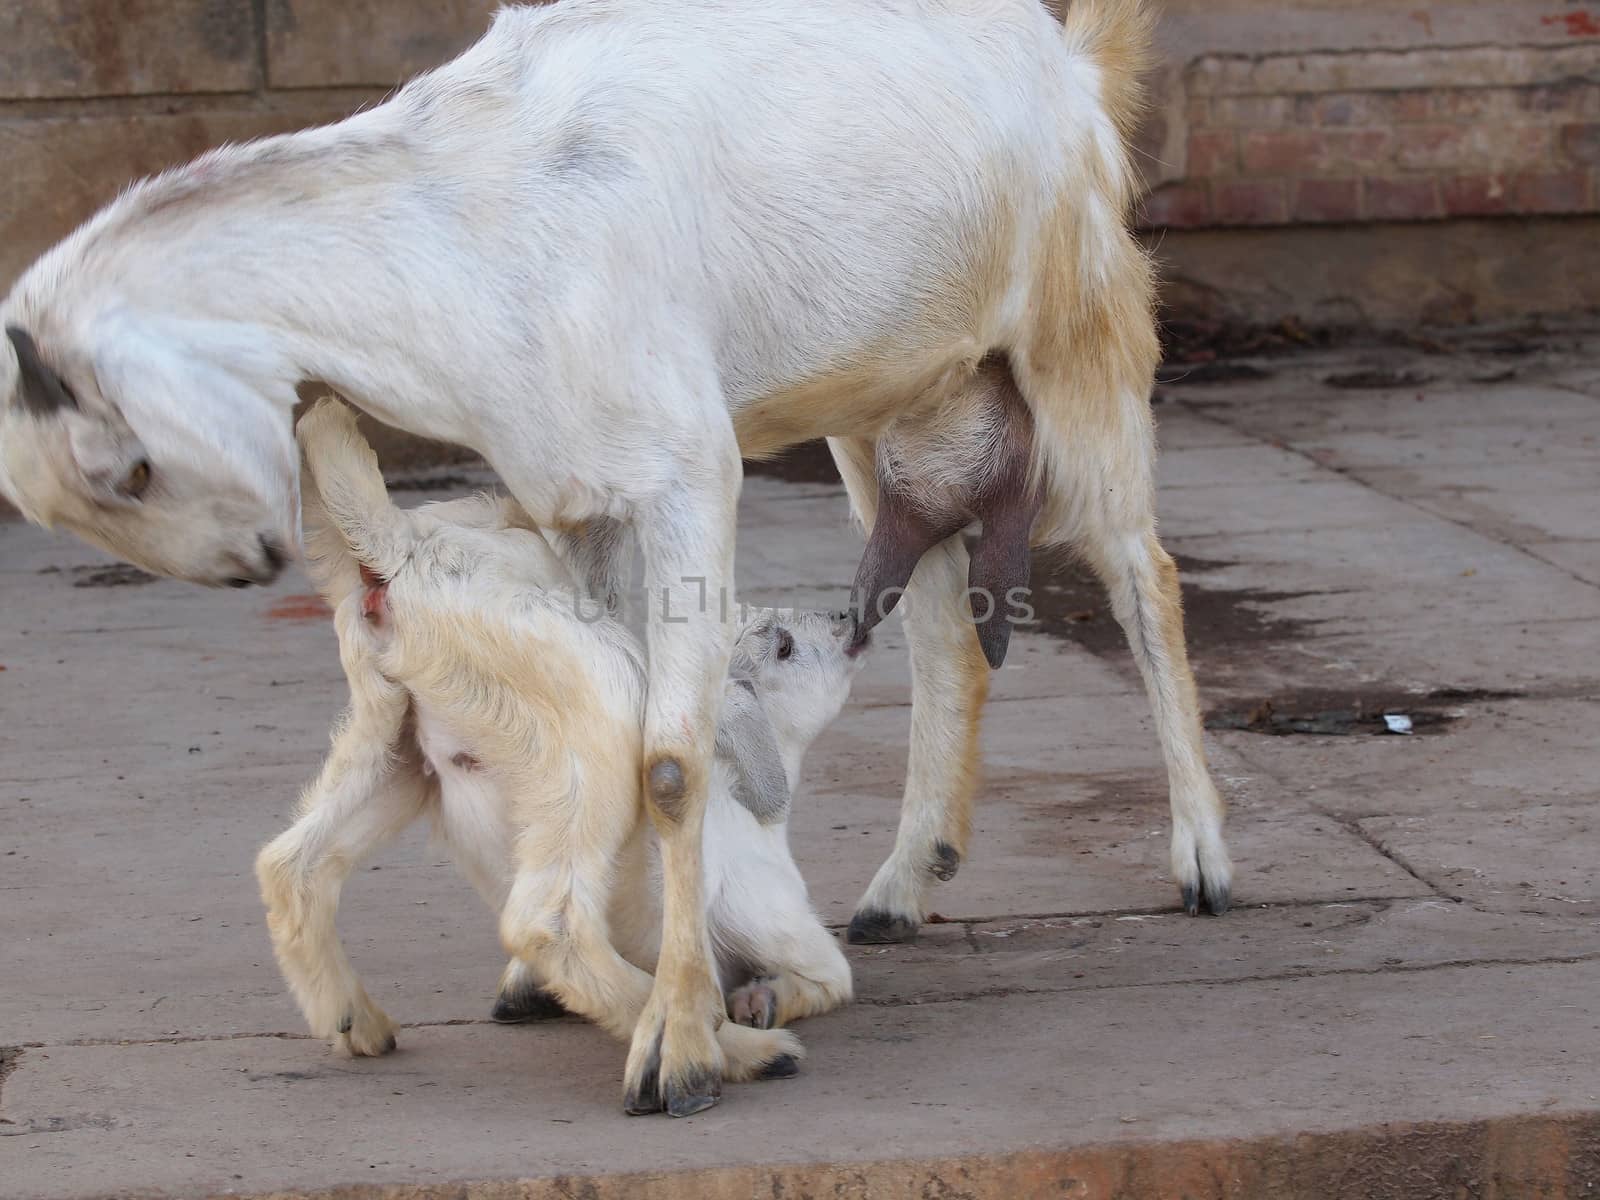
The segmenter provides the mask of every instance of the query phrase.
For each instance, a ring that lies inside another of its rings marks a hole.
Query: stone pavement
[[[285,825],[298,788],[315,770],[343,692],[330,627],[298,578],[265,592],[213,593],[129,573],[63,536],[0,522],[0,1197],[10,1200],[139,1195],[1115,1197],[1582,1196],[1600,1193],[1600,843],[1594,747],[1600,704],[1600,339],[1575,332],[1528,344],[1487,334],[1428,349],[1357,348],[1179,371],[1160,391],[1162,528],[1186,569],[1191,634],[1238,869],[1235,910],[1222,919],[1186,919],[1165,876],[1165,787],[1146,706],[1102,598],[1070,565],[1040,563],[1041,629],[1018,634],[987,714],[987,775],[970,857],[915,945],[852,948],[860,1002],[799,1028],[811,1055],[797,1080],[727,1087],[721,1107],[685,1122],[620,1115],[621,1046],[574,1020],[508,1029],[485,1021],[501,959],[491,918],[417,829],[352,879],[341,920],[352,958],[377,1000],[405,1026],[396,1056],[349,1062],[308,1037],[273,965],[250,869],[256,847]],[[892,619],[846,713],[814,751],[792,834],[825,918],[841,926],[892,840],[908,725],[907,666]],[[860,549],[839,487],[802,469],[747,482],[739,560],[742,588],[765,601],[837,606]],[[1410,717],[1413,735],[1384,734],[1384,713]],[[456,487],[468,473],[410,481]]]

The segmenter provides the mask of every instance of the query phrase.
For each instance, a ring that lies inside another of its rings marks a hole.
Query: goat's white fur
[[[147,498],[114,509],[93,500],[63,420],[9,402],[0,416],[0,485],[33,520],[55,521],[161,572],[209,582],[262,576],[262,537],[293,527],[294,459],[285,451],[296,382],[319,377],[389,424],[480,450],[537,523],[577,534],[585,576],[605,580],[624,531],[644,550],[647,586],[687,623],[652,622],[644,741],[666,880],[663,958],[628,1064],[629,1095],[651,1088],[676,1113],[712,1102],[719,1060],[712,1030],[721,1008],[705,943],[699,860],[715,715],[732,638],[696,601],[731,587],[739,458],[830,435],[863,520],[875,511],[872,441],[893,419],[959,391],[986,353],[1004,353],[1035,421],[1036,471],[1047,493],[1035,540],[1076,543],[1105,580],[1147,685],[1172,785],[1172,871],[1186,893],[1225,905],[1230,873],[1183,640],[1176,576],[1154,533],[1149,390],[1157,357],[1147,260],[1124,223],[1136,182],[1126,152],[1150,25],[1142,0],[1072,0],[1061,29],[1036,0],[687,0],[667,5],[565,0],[547,7],[503,10],[483,41],[376,107],[331,126],[221,150],[132,189],[33,266],[0,308],[0,321],[28,330],[95,421],[119,412],[155,470]],[[935,865],[965,850],[985,668],[960,598],[964,551],[954,543],[927,556],[908,593],[915,715],[901,834],[857,914],[899,933],[920,921]],[[16,359],[0,353],[0,397],[17,392]]]
[[[516,957],[503,978],[502,995],[546,988],[568,1008],[627,1038],[645,1002],[659,944],[659,914],[650,880],[638,761],[645,681],[640,649],[624,628],[584,597],[571,573],[513,502],[480,496],[401,511],[388,502],[374,456],[343,406],[325,399],[301,421],[308,545],[314,579],[332,607],[352,700],[322,774],[302,798],[299,820],[259,854],[258,872],[278,961],[314,1032],[354,1055],[381,1054],[394,1047],[394,1025],[363,989],[340,948],[334,922],[341,883],[365,855],[425,814],[465,874],[501,918],[502,937]],[[787,806],[761,820],[736,799],[736,761],[718,755],[704,829],[709,931],[734,1016],[717,1033],[730,1078],[749,1078],[801,1048],[792,1035],[766,1029],[839,1006],[852,995],[848,962],[813,910],[787,843]],[[796,649],[780,662],[773,656],[779,618],[767,611],[750,619],[737,641],[735,691],[747,719],[766,721],[787,784],[797,781],[804,751],[842,707],[860,660],[845,656],[846,624],[811,613],[783,618]],[[363,583],[360,562],[388,580],[378,594]]]

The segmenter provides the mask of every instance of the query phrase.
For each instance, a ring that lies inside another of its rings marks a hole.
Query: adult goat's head
[[[194,321],[143,322],[113,311],[87,323],[53,318],[13,301],[0,307],[0,492],[37,524],[62,527],[121,558],[158,573],[212,586],[267,583],[276,577],[298,539],[298,463],[288,413],[265,396],[269,371],[229,327]]]

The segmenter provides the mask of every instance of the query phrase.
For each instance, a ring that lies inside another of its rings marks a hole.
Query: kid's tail
[[[390,579],[404,562],[411,547],[411,531],[404,515],[390,500],[374,451],[357,428],[353,412],[331,395],[320,400],[299,420],[296,431],[303,457],[302,501],[306,554],[312,576],[329,601],[336,604],[350,591],[361,586],[360,567],[365,567],[381,579]]]

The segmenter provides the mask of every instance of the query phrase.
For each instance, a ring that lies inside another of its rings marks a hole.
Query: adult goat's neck
[[[219,354],[244,350],[249,372],[270,374],[277,401],[301,379],[318,378],[360,389],[375,364],[387,363],[386,377],[417,349],[408,333],[429,291],[427,246],[416,244],[428,187],[413,167],[411,145],[389,113],[380,108],[336,124],[218,150],[132,188],[38,264],[21,287],[23,307],[35,285],[45,310],[56,309],[70,321],[115,315],[151,325],[185,329],[185,341],[204,340],[213,330]]]

